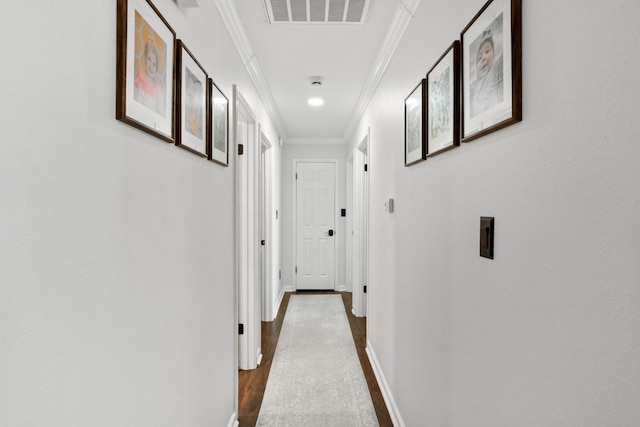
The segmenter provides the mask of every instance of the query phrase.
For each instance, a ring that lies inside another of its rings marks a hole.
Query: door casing
[[[334,221],[335,233],[333,241],[334,249],[334,266],[333,289],[338,290],[337,278],[339,269],[339,247],[338,242],[342,231],[339,226],[338,205],[339,207],[339,194],[338,190],[340,185],[339,178],[339,159],[293,159],[292,178],[293,183],[292,187],[293,194],[292,198],[293,202],[293,218],[294,222],[293,245],[293,250],[294,262],[292,274],[294,279],[293,281],[294,289],[298,289],[298,276],[295,270],[298,263],[297,258],[298,250],[297,246],[298,230],[297,225],[298,223],[297,194],[296,172],[298,163],[330,163],[334,164],[335,171],[334,192]]]
[[[233,91],[235,145],[244,144],[243,155],[236,155],[236,231],[237,311],[238,324],[243,324],[243,334],[238,337],[238,369],[255,369],[261,360],[261,313],[262,307],[260,283],[259,212],[259,149],[256,118],[247,102],[234,84]]]
[[[370,137],[369,129],[354,150],[353,155],[353,190],[352,194],[354,215],[352,236],[353,240],[352,248],[353,256],[352,272],[353,278],[353,312],[356,317],[366,317],[367,307],[367,295],[364,291],[364,286],[367,286],[367,294],[370,290],[368,276],[369,267],[368,262],[369,242],[369,172],[365,172],[365,164],[368,169]]]

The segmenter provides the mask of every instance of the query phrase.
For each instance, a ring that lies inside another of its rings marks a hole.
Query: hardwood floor
[[[276,318],[273,322],[262,322],[262,348],[263,356],[262,363],[256,370],[244,371],[239,371],[239,421],[240,427],[255,427],[257,420],[274,354],[290,296],[294,294],[335,293],[339,292],[318,292],[300,291],[293,293],[286,293]],[[356,347],[357,352],[369,389],[380,427],[393,427],[392,423],[374,374],[365,351],[366,343],[366,318],[355,318],[351,312],[352,302],[352,293],[340,292],[342,297]]]

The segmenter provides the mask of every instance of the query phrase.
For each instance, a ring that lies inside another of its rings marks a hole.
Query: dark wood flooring
[[[239,372],[239,421],[240,427],[255,427],[260,409],[268,377],[290,296],[294,294],[312,294],[316,293],[329,294],[339,292],[318,292],[301,291],[293,293],[286,293],[276,318],[273,322],[262,322],[262,349],[263,357],[262,362],[258,369]],[[393,427],[390,417],[366,353],[366,322],[364,318],[358,318],[354,317],[351,310],[352,306],[352,293],[340,292],[345,308],[362,368],[368,385],[380,427]]]

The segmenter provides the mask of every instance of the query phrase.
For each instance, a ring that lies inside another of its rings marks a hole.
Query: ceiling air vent
[[[275,24],[295,23],[328,24],[364,24],[366,20],[367,14],[372,0],[265,0],[265,4],[270,23]]]

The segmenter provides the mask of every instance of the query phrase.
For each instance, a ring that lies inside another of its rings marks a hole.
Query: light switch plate
[[[490,259],[494,259],[494,226],[495,222],[494,217],[481,217],[480,222],[480,256],[485,257]]]

